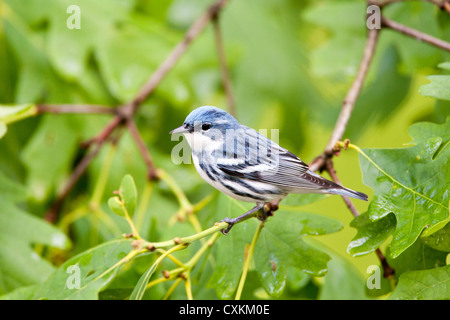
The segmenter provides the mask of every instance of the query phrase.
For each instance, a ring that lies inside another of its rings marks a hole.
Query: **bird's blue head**
[[[202,152],[206,150],[221,150],[225,148],[224,139],[225,135],[230,132],[238,132],[238,130],[241,126],[237,120],[225,111],[216,107],[210,106],[204,106],[196,109],[189,114],[185,120],[182,126],[171,131],[170,134],[179,133],[183,133],[193,152],[196,153]]]
[[[218,130],[224,134],[226,130],[231,129],[237,129],[240,125],[238,121],[233,117],[225,111],[216,107],[212,106],[202,106],[192,111],[186,118],[182,126],[171,131],[170,134],[177,133],[192,133],[195,131],[203,132],[205,133],[211,129]]]

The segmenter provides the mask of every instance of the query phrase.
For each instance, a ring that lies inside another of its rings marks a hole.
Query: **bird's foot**
[[[274,211],[278,210],[278,203],[266,203],[259,211],[257,215],[257,217],[260,221],[264,222],[266,221],[268,217],[273,216],[274,212]]]
[[[232,219],[228,217],[227,217],[219,222],[224,222],[228,223],[228,224],[227,228],[221,230],[222,234],[227,235],[235,223],[237,222],[236,219]]]
[[[224,229],[221,230],[222,234],[226,235],[230,231],[234,224],[247,219],[255,215],[255,212],[260,211],[260,210],[265,211],[262,204],[257,204],[257,205],[245,213],[235,218],[231,218],[227,217],[224,219],[220,221],[222,222],[226,222],[228,223],[228,227]],[[264,221],[267,216],[263,217]]]

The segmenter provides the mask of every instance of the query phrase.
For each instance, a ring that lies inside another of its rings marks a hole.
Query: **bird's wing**
[[[252,129],[246,127],[245,134],[237,135],[237,139],[244,139],[235,144],[231,152],[227,153],[232,156],[217,159],[217,165],[220,170],[226,174],[236,177],[263,182],[288,189],[317,189],[334,188],[339,186],[332,182],[310,171],[308,165],[295,155],[259,133]],[[239,150],[235,145],[246,146]]]

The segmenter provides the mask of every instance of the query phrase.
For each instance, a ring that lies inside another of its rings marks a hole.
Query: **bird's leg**
[[[263,207],[260,212],[262,213],[257,216],[257,217],[260,221],[265,222],[269,216],[273,216],[274,212],[278,210],[278,206],[280,201],[280,199],[270,202],[267,202]]]
[[[222,222],[226,222],[228,223],[228,227],[226,229],[222,229],[221,231],[225,236],[230,231],[234,224],[235,224],[240,221],[245,220],[251,217],[252,214],[264,208],[264,203],[255,204],[257,205],[245,213],[235,218],[231,218],[227,217],[224,219],[220,221]]]
[[[256,217],[262,222],[265,222],[267,218],[273,214],[270,209],[265,205],[263,205],[260,211],[257,215]]]

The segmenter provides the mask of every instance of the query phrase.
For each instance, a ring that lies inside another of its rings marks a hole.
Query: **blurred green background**
[[[119,105],[132,99],[151,74],[180,40],[191,23],[203,13],[211,1],[199,0],[149,1],[145,0],[3,0],[0,4],[0,104],[34,103]],[[256,129],[279,129],[280,143],[308,163],[323,151],[332,131],[345,95],[353,80],[363,51],[367,30],[365,24],[365,1],[230,0],[220,17],[238,119],[242,123]],[[390,30],[382,30],[374,59],[345,136],[360,147],[399,147],[411,141],[406,129],[413,123],[424,120],[442,123],[450,112],[449,103],[422,96],[418,92],[419,87],[429,82],[426,76],[442,73],[437,64],[450,60],[448,53]],[[137,125],[154,158],[156,166],[168,169],[194,203],[213,191],[198,176],[193,165],[171,163],[170,154],[176,142],[171,141],[168,132],[181,124],[190,111],[201,105],[213,105],[227,109],[227,102],[222,85],[212,26],[209,25],[151,96],[141,107],[137,115]],[[0,170],[8,179],[19,183],[27,196],[21,208],[41,218],[55,199],[74,166],[83,154],[79,144],[98,133],[108,121],[109,115],[57,115],[47,114],[16,123],[8,127],[8,132],[0,141]],[[348,244],[357,232],[348,225],[353,218],[340,197],[331,196],[301,209],[339,219],[344,225],[344,230],[315,238],[349,261],[366,277],[367,266],[380,263],[374,254],[353,259],[346,251]],[[406,2],[391,5],[384,10],[387,17],[445,40],[450,41],[450,18],[431,3],[421,2]],[[124,173],[132,174],[141,193],[145,184],[146,168],[132,140],[126,133],[120,141],[107,183],[104,201],[117,188]],[[104,226],[102,218],[96,220],[85,214],[75,220],[70,230],[74,254],[118,235]],[[93,194],[101,168],[108,157],[108,148],[104,147],[68,198],[62,211],[69,214]],[[348,150],[335,159],[335,168],[344,186],[372,195],[371,189],[363,185],[356,152]],[[142,227],[149,230],[165,223],[177,208],[172,196],[162,184],[149,201],[148,213],[158,211],[157,216],[146,217]],[[66,27],[67,7],[76,3],[81,9],[81,30],[70,30]],[[359,212],[364,212],[369,204],[354,200]],[[125,225],[111,217],[122,231],[127,229]]]

